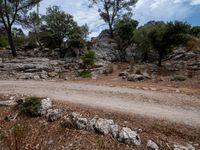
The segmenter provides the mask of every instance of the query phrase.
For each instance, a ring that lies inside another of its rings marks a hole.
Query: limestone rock
[[[141,144],[141,141],[139,136],[136,132],[131,130],[130,128],[129,128],[126,127],[122,128],[121,132],[120,130],[118,141],[129,145],[135,145],[137,146]]]
[[[129,81],[140,81],[145,80],[145,77],[142,75],[134,74],[132,74],[128,76],[127,79]]]
[[[159,150],[159,148],[157,144],[151,140],[148,140],[147,145],[147,149],[150,150]]]
[[[95,125],[95,129],[96,131],[105,135],[109,133],[111,128],[109,127],[114,124],[113,120],[109,120],[100,118],[100,119],[97,120]]]
[[[49,122],[50,121],[51,122],[56,121],[62,117],[64,112],[63,109],[49,109],[48,111],[47,109],[47,113],[46,116]]]
[[[52,100],[49,98],[44,98],[46,99],[42,99],[41,102],[41,106],[39,112],[41,115],[45,115],[47,112],[47,110],[52,108]]]
[[[173,150],[196,150],[193,146],[189,144],[186,146],[181,145],[177,144],[176,144],[173,146]]]
[[[5,101],[0,101],[0,106],[8,107],[17,105],[18,104],[14,101],[12,100],[9,100]]]
[[[87,118],[77,118],[75,124],[76,122],[76,127],[79,129],[85,129],[87,126],[87,122],[88,124]]]
[[[119,126],[116,124],[110,126],[111,133],[114,138],[118,138],[119,132]]]

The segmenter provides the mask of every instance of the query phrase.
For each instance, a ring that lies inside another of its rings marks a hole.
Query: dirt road
[[[141,90],[128,88],[124,87],[111,87],[103,85],[99,86],[97,85],[84,83],[62,82],[54,82],[46,81],[42,82],[34,81],[0,81],[0,94],[14,94],[18,93],[28,95],[38,96],[49,97],[55,100],[60,100],[72,103],[80,104],[96,108],[108,109],[109,110],[123,112],[133,114],[137,114],[149,117],[153,117],[161,119],[165,119],[176,122],[183,123],[196,127],[200,127],[200,96],[191,96],[183,94],[154,91]]]

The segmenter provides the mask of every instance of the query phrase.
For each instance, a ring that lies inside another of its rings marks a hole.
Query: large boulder
[[[137,132],[134,131],[129,128],[125,127],[124,126],[120,132],[119,131],[119,136],[118,141],[126,144],[131,145],[139,146],[141,143],[141,141],[139,135],[138,136]]]
[[[98,37],[92,39],[92,45],[93,43],[92,51],[93,49],[96,53],[97,61],[100,62],[112,62],[120,60],[121,56],[120,55],[120,50],[118,48],[117,42],[115,40],[111,39],[109,34],[107,30],[103,30],[105,31],[102,31]]]

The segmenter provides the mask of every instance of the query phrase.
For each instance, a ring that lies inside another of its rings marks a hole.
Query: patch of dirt
[[[135,130],[139,129],[143,131],[140,134],[142,141],[142,145],[138,147],[134,147],[125,145],[119,143],[109,135],[105,136],[86,131],[80,130],[65,129],[60,126],[60,120],[49,124],[44,117],[31,118],[21,115],[14,121],[8,122],[4,120],[4,117],[11,114],[14,114],[19,111],[16,108],[0,107],[0,115],[1,135],[3,135],[0,141],[0,146],[2,150],[7,149],[47,149],[52,150],[56,149],[60,150],[65,148],[68,150],[79,150],[81,149],[86,150],[90,149],[107,150],[126,150],[130,149],[135,150],[141,150],[146,149],[147,140],[151,139],[157,143],[161,149],[170,150],[172,145],[177,143],[185,145],[189,143],[193,145],[197,148],[199,148],[200,134],[200,128],[193,128],[193,127],[181,124],[169,122],[169,121],[152,118],[148,118],[137,115],[123,114],[101,109],[94,109],[83,106],[67,103],[60,102],[54,101],[54,108],[64,108],[66,111],[66,113],[74,111],[81,113],[84,116],[90,118],[94,117],[96,115],[103,118],[113,119],[114,121],[122,126],[126,126]]]

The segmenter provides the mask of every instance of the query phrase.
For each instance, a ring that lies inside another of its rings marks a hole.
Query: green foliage
[[[87,32],[82,30],[87,30],[80,27],[76,26],[78,27],[76,27],[70,32],[68,41],[67,42],[68,48],[72,49],[76,48],[80,49],[85,47],[85,41],[84,39],[86,35],[87,34],[83,32]]]
[[[114,26],[115,39],[116,38],[118,42],[118,44],[120,49],[122,50],[126,49],[128,45],[130,45],[133,41],[133,33],[138,25],[138,21],[134,20],[130,18],[123,18],[123,19],[116,22]]]
[[[39,39],[39,36],[40,28],[42,25],[42,18],[35,12],[31,12],[28,17],[24,20],[25,27],[29,29],[30,30],[29,35],[30,39],[29,37],[29,42],[40,47],[41,49],[42,47],[42,45]]]
[[[172,47],[176,46],[180,44],[186,44],[190,37],[188,35],[191,26],[186,23],[177,21],[173,22],[166,23],[162,22],[155,22],[153,21],[148,23],[134,31],[133,39],[137,44],[139,50],[144,60],[148,57],[148,52],[151,50],[155,50],[158,54],[159,55],[158,66],[161,66],[162,61],[163,57],[169,53],[172,49]]]
[[[191,28],[190,33],[191,34],[197,37],[200,37],[200,26],[195,26]]]
[[[8,41],[7,37],[6,32],[3,28],[0,27],[0,47],[7,47],[8,45]]]
[[[41,102],[42,98],[36,97],[29,97],[25,99],[25,103],[24,101],[20,106],[20,109],[22,113],[32,117],[38,116],[40,114],[38,113],[41,106]]]
[[[87,67],[91,66],[95,64],[96,55],[95,52],[90,50],[91,51],[87,51],[81,56],[81,60],[82,60],[84,65],[86,66],[84,67]]]
[[[138,1],[136,0],[111,0],[107,1],[103,0],[88,0],[91,2],[91,6],[93,5],[97,5],[100,17],[108,24],[110,33],[110,35],[113,39],[113,26],[116,21],[120,18],[124,16],[131,16],[132,14],[132,8],[133,10],[135,3]]]
[[[8,46],[8,41],[7,36],[4,35],[0,35],[0,47],[4,48]]]
[[[87,70],[84,70],[80,72],[79,75],[79,76],[84,78],[88,78],[92,77],[92,76],[91,72]]]
[[[176,75],[172,77],[171,80],[172,81],[185,81],[186,79],[187,78],[181,75]]]
[[[8,37],[9,44],[12,51],[12,54],[15,58],[17,55],[15,45],[15,44],[13,40],[13,36],[12,31],[13,26],[15,23],[22,24],[23,21],[28,11],[30,10],[42,0],[5,0],[1,0],[0,3],[0,24],[4,24],[3,25],[6,30]]]
[[[151,43],[149,39],[149,34],[153,28],[153,25],[151,24],[147,24],[139,28],[133,32],[133,39],[135,43],[136,41],[138,52],[137,50],[138,55],[142,58],[142,62],[143,61],[147,60],[148,56],[148,53],[151,49]]]
[[[44,25],[41,26],[40,30],[39,37],[41,41],[46,47],[51,48],[59,48],[60,50],[60,57],[64,57],[66,52],[65,49],[67,48],[65,47],[67,44],[68,49],[79,48],[83,48],[85,45],[84,37],[85,37],[87,33],[86,29],[85,27],[83,31],[83,28],[79,27],[75,21],[74,20],[72,15],[68,14],[63,11],[62,12],[58,6],[53,6],[48,8],[47,9],[47,14],[44,16],[43,17],[45,22]]]
[[[148,37],[151,43],[153,49],[157,51],[159,55],[159,56],[158,66],[162,66],[161,65],[163,57],[169,53],[171,51],[172,47],[181,44],[186,43],[189,38],[188,38],[187,34],[189,31],[190,27],[188,24],[181,22],[176,21],[174,22],[170,22],[166,24],[163,22],[158,22],[155,24]]]

